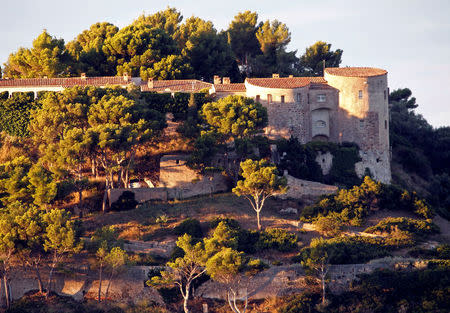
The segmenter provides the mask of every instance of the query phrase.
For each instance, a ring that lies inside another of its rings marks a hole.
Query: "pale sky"
[[[8,55],[21,47],[30,47],[34,39],[46,28],[52,36],[69,41],[96,22],[106,21],[123,28],[144,12],[150,14],[170,6],[179,9],[185,18],[194,15],[213,22],[218,30],[226,29],[233,18],[238,12],[249,10],[256,11],[259,15],[260,20],[277,19],[287,24],[292,34],[289,50],[298,50],[297,56],[301,55],[307,47],[319,40],[325,41],[344,51],[341,66],[360,66],[379,67],[387,70],[390,89],[406,87],[411,89],[419,105],[418,111],[435,127],[450,125],[450,0],[379,0],[375,1],[353,0],[290,0],[265,1],[229,0],[170,1],[144,0],[125,1],[121,0],[19,0],[1,0],[0,39],[0,65],[6,62]]]

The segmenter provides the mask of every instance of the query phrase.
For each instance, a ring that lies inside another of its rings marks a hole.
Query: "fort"
[[[126,87],[131,84],[138,86],[142,92],[152,92],[167,93],[184,92],[193,93],[206,90],[218,98],[234,95],[250,97],[267,108],[269,121],[264,133],[271,139],[295,137],[302,143],[318,140],[338,143],[353,142],[359,146],[361,161],[355,164],[356,173],[361,177],[369,170],[376,180],[386,183],[391,181],[390,160],[388,90],[387,71],[382,69],[363,67],[345,67],[341,68],[325,68],[323,77],[280,77],[277,73],[270,78],[247,78],[244,83],[231,83],[229,78],[215,76],[213,83],[193,79],[181,80],[152,80],[144,81],[140,78],[126,75],[113,77],[87,77],[83,73],[81,77],[63,78],[5,79],[0,80],[0,92],[8,91],[10,96],[15,92],[34,92],[37,98],[39,91],[60,91],[72,86],[95,86],[99,87],[114,86]],[[330,155],[323,155],[323,163],[330,163]]]

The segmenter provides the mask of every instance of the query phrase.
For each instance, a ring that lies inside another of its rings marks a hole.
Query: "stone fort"
[[[302,143],[318,140],[338,143],[353,142],[359,145],[361,161],[355,164],[356,173],[361,177],[368,168],[375,179],[387,183],[391,181],[390,160],[388,90],[387,71],[382,69],[363,67],[344,67],[340,68],[325,68],[323,77],[280,77],[277,73],[270,78],[247,78],[244,83],[231,83],[229,78],[215,76],[213,84],[195,79],[181,80],[153,80],[145,81],[128,75],[112,77],[87,77],[83,73],[81,77],[63,78],[3,79],[0,82],[0,92],[8,91],[10,95],[15,92],[34,92],[37,97],[38,91],[60,91],[72,86],[119,86],[126,87],[131,84],[138,86],[142,92],[160,92],[164,93],[187,92],[196,92],[207,89],[218,98],[230,95],[239,95],[253,98],[267,108],[269,121],[265,134],[271,139],[295,137]],[[323,157],[318,160],[324,163],[329,162],[329,157]],[[324,168],[327,164],[319,164]]]

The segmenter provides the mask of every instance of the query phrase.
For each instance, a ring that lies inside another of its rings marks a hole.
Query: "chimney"
[[[294,76],[293,75],[289,75],[289,78],[293,78]]]
[[[218,75],[214,75],[214,84],[221,84],[221,79]]]
[[[274,73],[273,75],[272,73],[272,78],[280,78],[280,75],[276,73]]]
[[[129,77],[127,72],[124,72],[123,74],[123,78],[125,82],[128,82],[129,81]]]
[[[154,87],[154,83],[153,78],[149,78],[147,84],[149,89],[153,89]]]
[[[223,77],[223,84],[230,84],[230,77]]]
[[[81,73],[81,79],[86,79],[86,73]]]

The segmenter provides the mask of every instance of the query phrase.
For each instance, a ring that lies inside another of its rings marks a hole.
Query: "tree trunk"
[[[112,269],[109,279],[105,293],[105,302],[106,302],[108,297],[109,289],[111,285],[111,283],[113,276],[114,272]]]
[[[184,302],[183,305],[184,311],[185,313],[189,313],[190,312],[188,306],[187,306],[190,293],[190,284],[187,284],[185,288]]]
[[[43,292],[43,288],[44,290],[42,280],[40,273],[39,267],[37,263],[34,264],[35,271],[37,278],[38,283],[39,291],[42,295]]]
[[[101,296],[102,280],[102,271],[103,267],[104,266],[100,265],[99,274],[99,282],[98,297],[98,301],[100,304],[101,300]]]
[[[325,304],[326,300],[325,289],[325,276],[322,276],[322,304]]]
[[[105,189],[102,204],[102,209],[103,213],[105,213],[107,209],[107,204],[108,194],[109,184],[108,179],[109,178],[105,177]]]
[[[259,231],[261,231],[260,215],[260,210],[258,210],[256,211],[257,215],[257,226]]]
[[[10,301],[8,289],[8,281],[6,273],[5,273],[3,277],[3,279],[5,295],[6,308],[9,308],[10,306]]]

